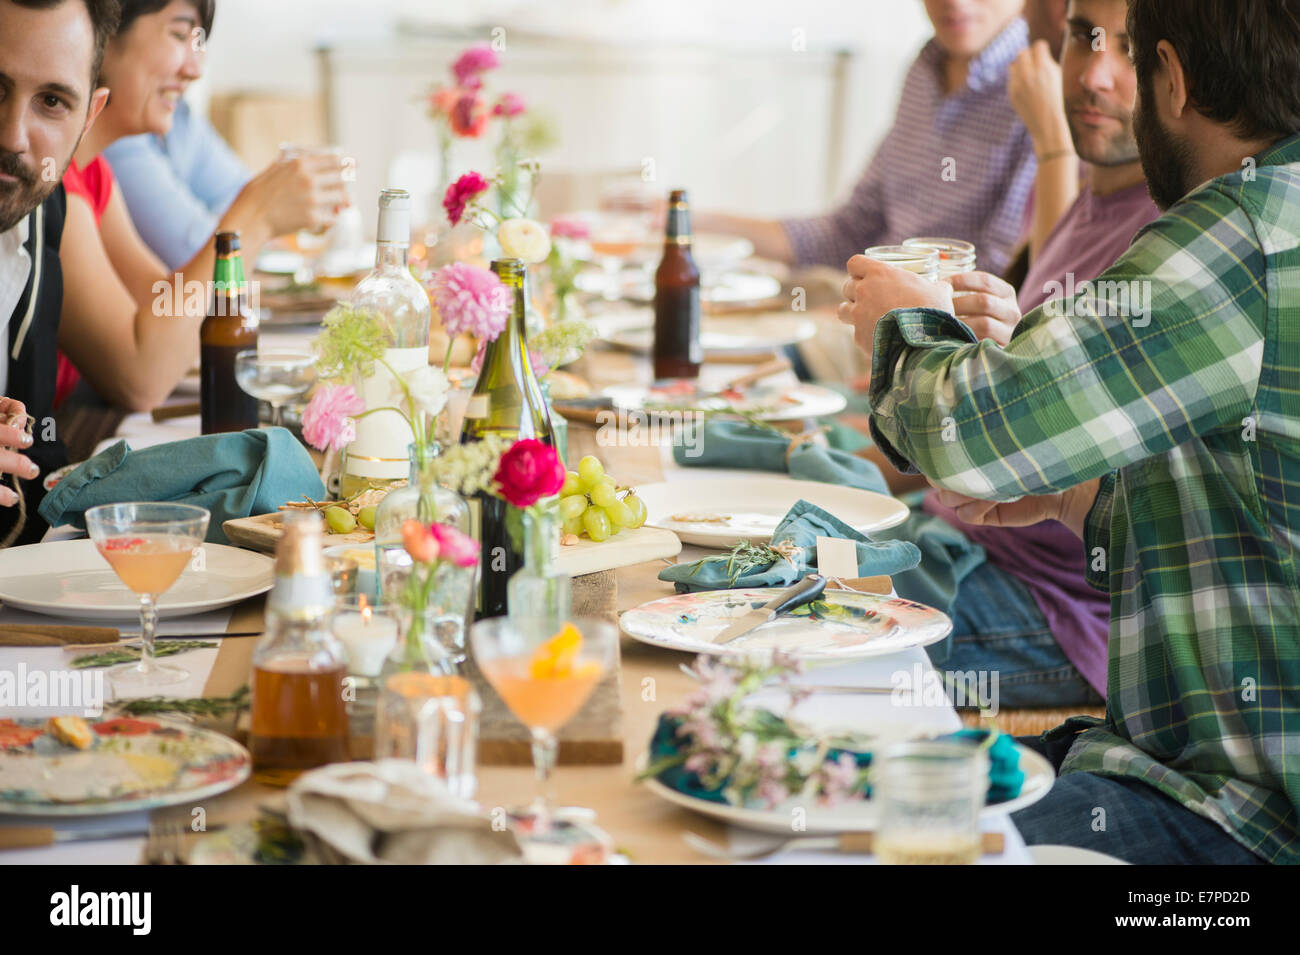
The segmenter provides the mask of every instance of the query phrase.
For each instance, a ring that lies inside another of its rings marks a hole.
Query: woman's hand
[[[15,450],[0,450],[0,474],[13,474],[24,479],[35,479],[39,474],[39,468],[29,458]],[[25,430],[5,423],[0,425],[0,448],[26,448],[31,446],[33,439]],[[0,421],[6,422],[13,416],[26,414],[26,410],[23,402],[7,397],[0,397]],[[9,507],[17,503],[18,497],[14,490],[0,483],[0,506]]]
[[[343,175],[344,165],[341,157],[325,154],[277,160],[250,181],[239,194],[232,209],[255,218],[265,227],[268,238],[303,230],[319,232],[331,226],[348,201]]]

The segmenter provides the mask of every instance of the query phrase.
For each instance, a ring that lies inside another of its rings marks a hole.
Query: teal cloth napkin
[[[320,500],[325,492],[312,457],[293,435],[282,427],[203,436],[132,451],[122,440],[82,464],[57,484],[42,502],[38,512],[52,526],[70,524],[85,529],[84,512],[101,504],[137,501],[183,503],[204,507],[211,512],[206,541],[224,544],[229,542],[222,528],[223,521],[271,512],[286,501],[301,500],[304,494]]]
[[[1001,733],[989,748],[987,754],[990,762],[989,783],[986,800],[990,805],[1016,798],[1020,793],[1027,775],[1019,766],[1020,754],[1012,736]],[[729,781],[724,779],[714,788],[707,787],[698,775],[678,763],[660,771],[655,778],[663,784],[692,797],[719,803],[726,803],[724,792]],[[650,764],[672,760],[680,754],[691,735],[679,733],[682,722],[680,717],[664,714],[660,718],[650,744]],[[962,740],[977,745],[986,739],[990,731],[981,729],[964,729],[938,738],[945,741]],[[826,760],[837,761],[844,752],[852,757],[860,769],[865,769],[872,760],[872,753],[830,748],[825,756]],[[870,796],[870,787],[865,792]]]
[[[960,584],[969,574],[986,561],[985,550],[943,519],[916,509],[901,525],[877,532],[876,536],[885,540],[905,540],[915,542],[921,554],[920,564],[894,575],[894,587],[901,597],[942,610],[951,616]]]
[[[817,569],[816,541],[819,536],[848,539],[856,543],[859,577],[896,574],[917,565],[921,557],[919,549],[909,541],[876,542],[827,512],[805,500],[799,500],[778,525],[771,538],[773,546],[788,540],[801,549],[791,560],[779,558],[766,565],[757,566],[742,574],[728,567],[728,559],[707,558],[684,564],[674,564],[661,571],[659,579],[673,583],[677,593],[748,587],[788,586]]]
[[[705,422],[702,428],[680,430],[674,439],[673,457],[680,466],[721,467],[786,472],[793,478],[852,487],[889,495],[890,491],[878,467],[873,463],[846,450],[805,442],[786,456],[791,441],[783,436],[742,421],[714,419]],[[841,429],[831,432],[837,443],[845,441],[852,429]],[[871,443],[863,439],[859,447]]]

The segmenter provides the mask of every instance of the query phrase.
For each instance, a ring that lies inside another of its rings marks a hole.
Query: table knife
[[[781,615],[820,597],[827,586],[827,579],[821,575],[810,574],[757,609],[752,609],[736,619],[711,642],[718,644],[727,644]]]

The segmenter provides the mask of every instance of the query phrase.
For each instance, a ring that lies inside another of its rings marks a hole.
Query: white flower
[[[540,224],[532,219],[522,218],[511,218],[503,221],[499,227],[497,234],[497,240],[504,254],[519,259],[528,264],[535,264],[544,261],[549,254],[551,241],[547,230]]]
[[[435,416],[442,411],[448,401],[449,381],[441,369],[431,365],[424,365],[404,374],[404,378],[417,412]]]

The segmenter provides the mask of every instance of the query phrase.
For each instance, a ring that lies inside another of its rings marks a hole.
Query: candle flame
[[[359,603],[360,613],[363,619],[364,624],[368,625],[372,615],[372,609],[369,604],[365,595],[359,595]]]

